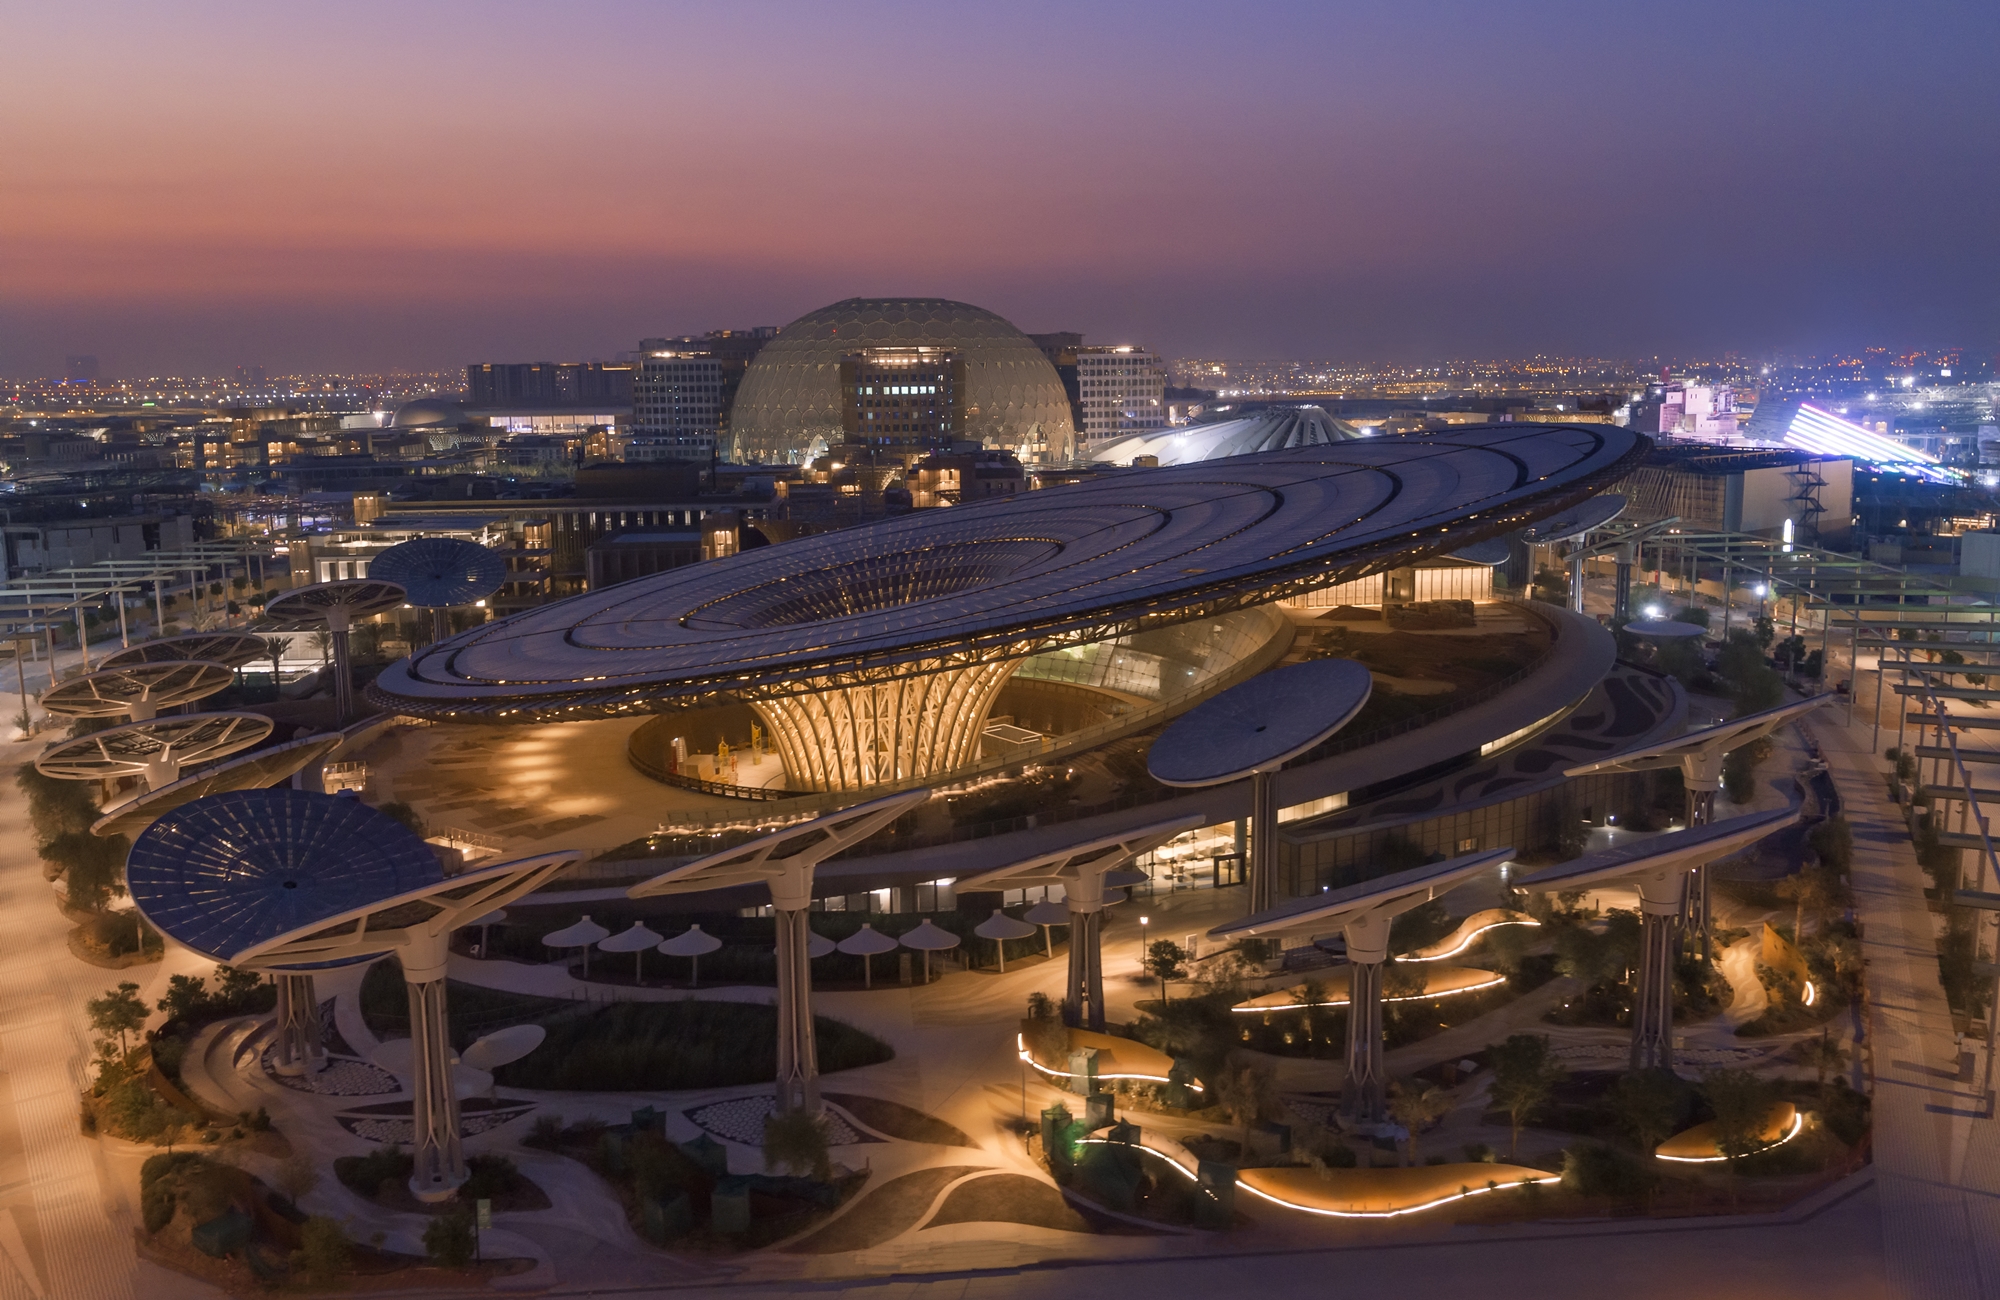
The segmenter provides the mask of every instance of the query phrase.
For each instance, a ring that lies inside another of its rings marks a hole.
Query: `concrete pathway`
[[[1887,1275],[1892,1294],[1949,1299],[2000,1296],[2000,1119],[1974,1118],[1981,1105],[1971,1085],[1958,1082],[1951,1018],[1939,983],[1933,921],[1922,892],[1926,883],[1898,809],[1886,796],[1887,761],[1868,753],[1870,710],[1857,707],[1854,726],[1842,727],[1840,713],[1822,709],[1808,725],[1820,740],[1855,836],[1854,886],[1867,966],[1869,1055],[1874,1082],[1875,1157]]]

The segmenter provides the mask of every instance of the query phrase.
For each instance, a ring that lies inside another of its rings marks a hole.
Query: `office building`
[[[542,362],[538,363],[488,363],[467,365],[467,407],[494,410],[591,406],[629,407],[633,399],[633,366],[623,364]]]
[[[1166,374],[1160,357],[1144,349],[1131,346],[1083,347],[1077,350],[1077,371],[1083,415],[1082,434],[1087,447],[1115,437],[1163,429],[1168,422],[1165,400]]]

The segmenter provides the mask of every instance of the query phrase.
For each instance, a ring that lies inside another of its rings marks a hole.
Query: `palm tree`
[[[310,646],[322,654],[323,666],[330,663],[330,654],[333,643],[333,633],[327,630],[322,629],[312,633],[309,639]]]
[[[289,638],[272,636],[261,639],[263,647],[272,664],[274,690],[279,683],[282,658],[289,648]]]
[[[1218,1091],[1218,1101],[1239,1126],[1240,1136],[1238,1163],[1243,1164],[1249,1159],[1249,1134],[1251,1126],[1267,1111],[1275,1108],[1277,1097],[1274,1075],[1267,1066],[1243,1065],[1225,1068]]]
[[[1442,1089],[1413,1080],[1402,1080],[1394,1086],[1388,1101],[1389,1114],[1408,1132],[1410,1164],[1420,1164],[1419,1132],[1448,1113],[1452,1106],[1451,1098]]]

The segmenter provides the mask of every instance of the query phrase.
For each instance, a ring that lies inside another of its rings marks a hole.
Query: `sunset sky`
[[[872,4],[16,4],[0,110],[0,375],[51,374],[67,353],[96,352],[111,375],[207,370],[457,366],[471,360],[607,358],[645,334],[776,323],[847,295],[931,294],[977,302],[1034,331],[1067,328],[1182,355],[1379,359],[1561,352],[1609,355],[2000,342],[2000,3],[1630,5],[1588,3]]]

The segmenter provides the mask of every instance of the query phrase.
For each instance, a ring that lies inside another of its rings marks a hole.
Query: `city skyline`
[[[983,305],[1030,331],[1068,329],[1177,356],[1331,357],[1362,363],[1461,356],[1632,355],[1954,346],[1991,351],[2000,281],[1985,220],[2000,184],[1990,159],[2000,100],[1979,62],[2000,17],[1971,8],[1653,9],[1315,7],[1273,3],[1223,13],[1193,6],[934,12],[889,4],[836,12],[757,5],[717,11],[610,4],[570,10],[559,40],[510,7],[347,8],[315,16],[103,5],[24,14],[17,31],[44,54],[0,92],[23,131],[0,212],[0,374],[55,374],[67,354],[97,354],[110,374],[449,368],[482,357],[609,357],[647,335],[783,322],[851,294],[934,294]]]

